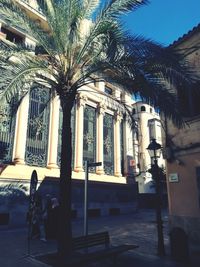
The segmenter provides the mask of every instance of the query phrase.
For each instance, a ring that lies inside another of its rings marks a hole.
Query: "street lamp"
[[[164,256],[165,254],[164,242],[163,233],[163,225],[161,211],[162,204],[161,197],[161,187],[159,173],[159,168],[157,159],[160,157],[162,148],[160,144],[156,142],[156,139],[152,139],[152,140],[147,149],[152,160],[151,163],[151,170],[153,177],[155,181],[156,189],[156,220],[157,224],[158,242],[158,248],[157,246],[159,256]]]

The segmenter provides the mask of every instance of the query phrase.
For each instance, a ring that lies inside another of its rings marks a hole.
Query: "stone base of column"
[[[105,174],[104,170],[102,169],[97,169],[96,173],[97,175],[101,175]]]
[[[81,167],[75,167],[74,170],[74,172],[84,172],[84,169]]]
[[[59,168],[57,164],[53,163],[49,163],[47,166],[48,169],[58,169]]]
[[[116,172],[115,171],[114,176],[121,177],[122,177],[122,174],[120,172]]]
[[[14,160],[14,164],[17,165],[25,165],[25,163],[24,159],[16,158]]]

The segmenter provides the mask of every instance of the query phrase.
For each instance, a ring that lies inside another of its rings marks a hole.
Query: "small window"
[[[136,114],[136,110],[137,109],[133,108],[132,113],[133,115]]]
[[[147,111],[146,110],[145,106],[141,106],[141,112]]]
[[[2,27],[1,29],[2,33],[4,33],[6,35],[6,39],[10,41],[11,42],[17,43],[18,44],[22,44],[24,42],[24,38],[21,36],[11,31],[6,28]]]
[[[106,86],[105,89],[105,93],[111,95],[112,95],[113,91],[112,89]]]
[[[96,79],[92,77],[90,77],[91,83],[93,86],[99,88],[99,81]]]
[[[152,113],[152,108],[150,108],[150,113]]]

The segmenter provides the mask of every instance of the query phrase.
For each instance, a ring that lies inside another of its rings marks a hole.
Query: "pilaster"
[[[80,93],[77,98],[77,107],[76,118],[77,122],[76,124],[75,147],[75,166],[74,171],[77,172],[82,172],[84,171],[83,166],[83,131],[84,113],[84,107],[87,101],[87,96],[81,93]]]
[[[121,154],[120,147],[121,149],[120,140],[120,125],[122,118],[122,116],[120,112],[116,111],[115,114],[114,119],[115,117],[114,132],[114,175],[119,177],[122,176],[121,171]]]
[[[29,94],[27,94],[23,99],[19,107],[17,112],[16,125],[15,137],[14,146],[14,151],[13,155],[14,163],[17,164],[25,164],[25,151],[26,147],[27,127],[28,123],[29,103]]]
[[[104,165],[103,148],[103,119],[106,109],[107,108],[105,104],[101,103],[99,103],[97,111],[98,111],[97,124],[97,140],[96,145],[97,143],[97,162],[102,162],[102,165],[98,167],[96,173],[100,175],[103,174],[104,174]]]
[[[49,134],[48,157],[47,168],[58,168],[57,162],[58,144],[58,139],[59,121],[59,115],[60,101],[58,96],[57,96],[52,100],[51,105],[50,121]]]

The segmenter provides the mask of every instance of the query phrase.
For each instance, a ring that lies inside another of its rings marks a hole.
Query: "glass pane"
[[[31,91],[30,95],[29,106],[28,128],[27,133],[26,150],[25,159],[27,164],[38,166],[46,166],[47,154],[48,141],[49,119],[49,107],[50,93],[47,89],[39,87],[34,87]]]
[[[108,174],[113,175],[114,171],[114,152],[113,133],[113,116],[109,115],[110,114],[105,114],[104,119],[103,131],[104,135],[104,143],[103,141],[104,149],[104,170],[106,174]]]
[[[83,161],[95,162],[96,160],[96,112],[95,108],[91,107],[86,105],[84,111],[84,120],[83,139]],[[95,170],[91,168],[88,170],[93,171]],[[84,167],[84,162],[83,165]]]

